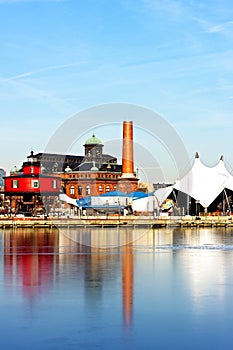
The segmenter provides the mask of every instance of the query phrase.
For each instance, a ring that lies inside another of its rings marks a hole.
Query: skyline
[[[170,0],[161,2],[151,0],[101,1],[97,3],[90,0],[85,3],[73,0],[0,0],[0,40],[2,49],[0,82],[1,144],[2,151],[0,165],[8,171],[15,165],[20,166],[32,148],[37,153],[43,151],[56,130],[72,116],[93,106],[111,103],[128,103],[145,107],[157,113],[171,125],[183,141],[191,161],[197,150],[203,162],[210,166],[214,166],[223,154],[227,163],[233,166],[233,156],[231,150],[231,145],[233,90],[233,52],[232,48],[233,32],[233,9],[230,1],[176,1]],[[109,130],[101,129],[96,134],[106,145],[106,152],[108,154]],[[145,148],[144,141],[136,130],[138,143]],[[82,143],[76,150],[77,154],[83,154]],[[134,115],[129,115],[127,119],[134,120]],[[156,151],[152,149],[152,154],[156,159]],[[97,130],[98,119],[93,126]],[[116,153],[113,148],[109,147],[112,154]],[[123,122],[126,116],[119,116]],[[135,153],[136,162],[140,162]],[[110,121],[108,115],[106,123]]]

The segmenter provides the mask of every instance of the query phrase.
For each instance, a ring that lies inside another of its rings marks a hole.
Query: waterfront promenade
[[[0,218],[0,228],[7,228],[28,227],[35,228],[39,227],[50,228],[55,227],[59,228],[70,227],[84,227],[88,226],[105,227],[123,226],[126,227],[145,227],[149,228],[170,227],[233,227],[233,221],[232,216],[198,216],[200,217],[192,216],[160,216],[156,217],[150,216],[110,216],[92,216],[57,218],[47,218],[46,220],[42,218],[29,218],[25,217],[21,218],[13,217],[4,217]]]

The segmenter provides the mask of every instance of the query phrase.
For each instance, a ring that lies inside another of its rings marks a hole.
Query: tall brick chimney
[[[137,190],[138,184],[138,180],[135,175],[134,170],[134,163],[133,140],[133,122],[131,121],[124,121],[123,124],[123,137],[122,160],[122,172],[121,176],[118,180],[118,190],[127,193],[129,193]]]

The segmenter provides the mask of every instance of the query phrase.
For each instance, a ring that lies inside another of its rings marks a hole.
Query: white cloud
[[[166,16],[169,16],[170,19],[176,19],[181,17],[185,14],[187,14],[187,10],[186,8],[181,2],[173,0],[165,0],[161,1],[157,0],[143,0],[143,3],[146,9],[150,11],[155,11],[155,13],[161,12],[162,13],[166,13]]]
[[[220,24],[214,24],[209,21],[194,16],[194,17],[191,18],[197,23],[198,23],[201,28],[202,29],[207,33],[227,33],[232,32],[233,28],[233,21],[226,21]]]
[[[209,29],[208,27],[206,31],[210,33],[219,33],[228,31],[233,29],[233,21],[228,21],[226,22],[218,25],[210,26]]]

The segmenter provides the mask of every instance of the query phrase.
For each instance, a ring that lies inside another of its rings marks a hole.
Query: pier
[[[47,218],[46,220],[42,218],[18,218],[14,217],[10,218],[0,218],[0,228],[50,228],[89,227],[145,227],[149,228],[170,227],[233,227],[233,221],[232,216],[209,216],[197,217],[193,216],[167,217],[160,216],[156,217],[150,216],[110,216],[97,216],[65,218]]]

